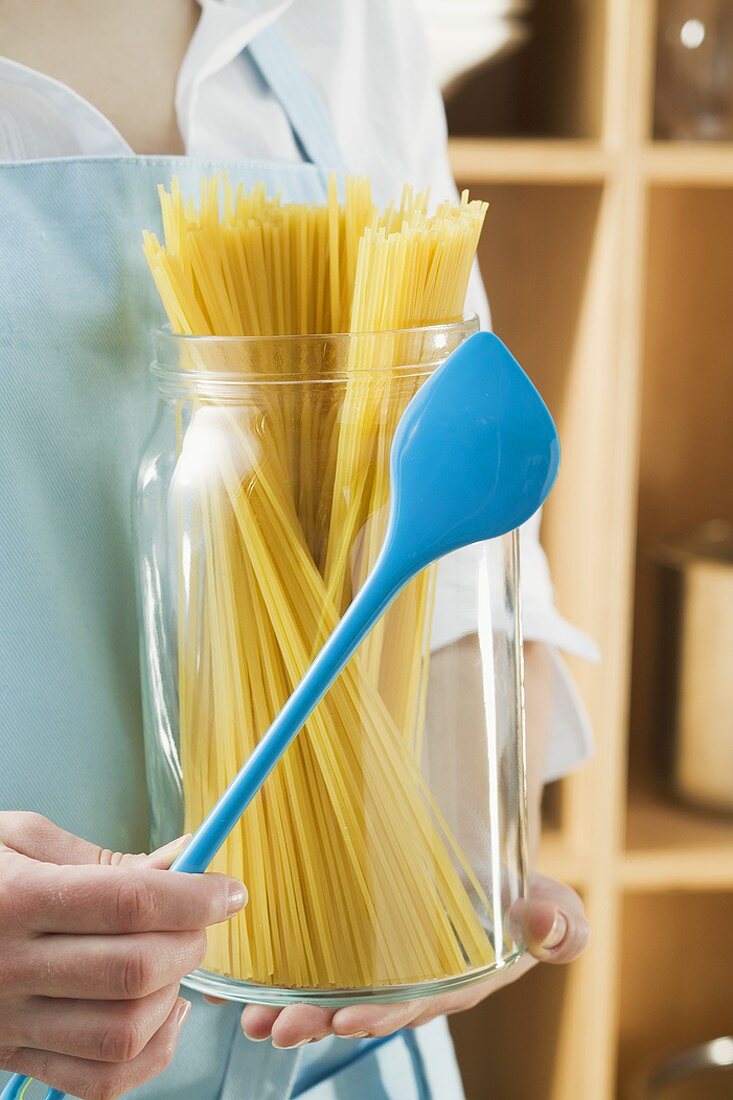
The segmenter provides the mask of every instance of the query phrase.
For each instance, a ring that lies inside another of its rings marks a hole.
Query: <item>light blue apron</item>
[[[149,843],[140,695],[131,521],[131,494],[137,463],[155,413],[156,391],[148,370],[152,332],[164,318],[141,252],[141,229],[160,227],[156,185],[178,174],[184,192],[196,194],[200,176],[223,168],[248,187],[260,180],[292,201],[322,201],[329,172],[342,164],[328,118],[313,86],[275,28],[268,29],[248,49],[250,60],[285,110],[305,162],[296,164],[244,161],[225,164],[174,157],[77,158],[0,164],[0,737],[0,807],[39,811],[64,827],[114,850],[141,852]],[[243,1039],[237,1006],[210,1007],[190,993],[194,1005],[171,1068],[133,1094],[141,1100],[276,1100],[298,1095],[314,1100],[421,1100],[432,1095],[454,1100],[462,1095],[450,1044],[442,1024],[376,1044],[327,1040],[303,1051],[283,1052]],[[420,1051],[445,1047],[432,1070]],[[37,1084],[26,1093],[27,1100],[44,1095]],[[432,1083],[428,1078],[436,1072],[450,1076]]]

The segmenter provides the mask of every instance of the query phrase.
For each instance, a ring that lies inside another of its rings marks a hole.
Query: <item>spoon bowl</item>
[[[497,537],[520,526],[536,512],[552,488],[559,467],[560,447],[554,423],[538,391],[503,343],[493,333],[477,333],[462,344],[423,386],[410,403],[397,428],[391,451],[391,513],[384,550],[414,573],[436,559],[469,544]]]

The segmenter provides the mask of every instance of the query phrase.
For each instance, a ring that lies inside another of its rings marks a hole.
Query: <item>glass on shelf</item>
[[[729,0],[660,0],[658,8],[654,136],[659,139],[724,141],[733,139],[733,3]]]

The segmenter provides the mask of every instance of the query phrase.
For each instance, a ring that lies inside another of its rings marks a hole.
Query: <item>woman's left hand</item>
[[[488,996],[516,980],[539,962],[558,964],[569,962],[579,955],[587,943],[589,931],[581,899],[572,888],[540,875],[533,875],[527,901],[517,903],[510,914],[516,939],[525,939],[529,952],[503,974],[452,993],[396,1004],[374,1004],[354,1005],[333,1010],[310,1005],[294,1005],[283,1009],[249,1004],[242,1015],[243,1032],[252,1040],[272,1039],[273,1046],[284,1049],[295,1047],[333,1035],[345,1038],[385,1037],[404,1027],[417,1027],[441,1015],[457,1013],[473,1007]]]

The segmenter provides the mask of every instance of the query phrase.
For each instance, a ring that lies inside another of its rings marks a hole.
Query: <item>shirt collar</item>
[[[176,108],[179,127],[184,143],[188,143],[198,93],[202,83],[225,67],[260,33],[277,20],[293,4],[293,0],[199,0],[202,10],[200,19],[180,68],[176,91]]]

